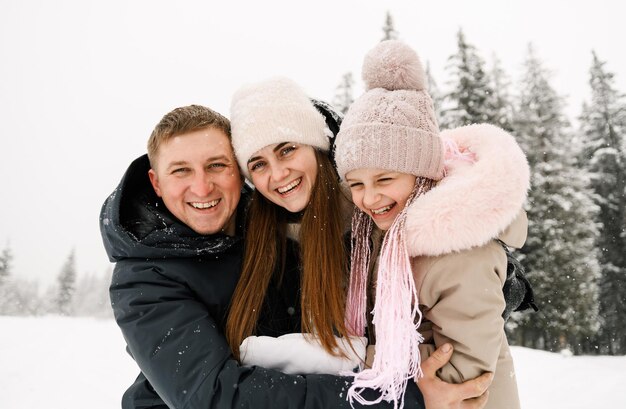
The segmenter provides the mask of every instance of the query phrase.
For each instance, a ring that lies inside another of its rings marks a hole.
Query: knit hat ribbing
[[[339,175],[343,180],[349,171],[362,168],[380,168],[438,180],[443,177],[443,145],[439,137],[439,130],[431,99],[426,89],[426,78],[423,68],[415,51],[399,40],[382,41],[369,52],[364,59],[362,76],[366,84],[366,92],[353,103],[345,117],[336,142],[336,161]]]
[[[242,87],[233,96],[231,103],[231,127],[233,148],[241,169],[246,177],[250,177],[247,167],[247,162],[255,152],[269,145],[288,141],[310,145],[327,151],[330,146],[328,131],[324,118],[316,109],[303,90],[294,82],[286,78],[277,77]]]

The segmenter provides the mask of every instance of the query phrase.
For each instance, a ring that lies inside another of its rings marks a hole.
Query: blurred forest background
[[[552,351],[568,350],[575,354],[625,355],[626,351],[626,104],[623,92],[617,89],[614,76],[601,56],[590,50],[588,84],[591,97],[581,105],[577,118],[569,118],[565,112],[565,100],[552,86],[553,76],[529,43],[525,57],[521,78],[511,78],[503,69],[497,55],[484,56],[460,28],[456,35],[458,48],[448,58],[445,78],[434,78],[425,59],[431,93],[442,130],[474,123],[493,123],[514,134],[528,157],[531,168],[531,187],[527,208],[530,223],[527,243],[517,256],[525,268],[527,277],[533,285],[539,312],[515,312],[507,324],[507,332],[511,344]],[[0,252],[0,315],[33,316],[52,314],[79,316],[112,317],[108,296],[111,269],[102,274],[77,275],[74,250],[59,269],[56,281],[43,289],[37,280],[26,280],[12,273],[13,252],[9,241]],[[345,113],[355,98],[356,74],[347,71],[338,81],[333,105]],[[388,12],[383,21],[381,40],[398,38],[392,15]]]

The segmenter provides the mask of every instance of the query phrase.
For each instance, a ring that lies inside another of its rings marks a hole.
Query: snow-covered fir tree
[[[528,239],[519,257],[527,271],[527,276],[534,288],[537,303],[540,309],[538,313],[524,313],[515,315],[509,328],[516,326],[511,337],[517,344],[554,351],[567,347],[577,354],[585,351],[586,341],[597,332],[597,281],[599,269],[595,244],[598,234],[598,227],[594,220],[598,209],[593,202],[588,185],[588,176],[577,168],[575,146],[571,143],[572,137],[563,113],[563,101],[550,84],[549,75],[530,46],[524,66],[524,73],[521,83],[515,123],[516,135],[528,158],[531,169],[531,187],[527,208],[529,223]]]
[[[12,315],[14,302],[14,298],[13,289],[10,281],[11,279],[11,262],[13,257],[9,245],[7,245],[0,254],[0,315]]]
[[[34,280],[25,280],[12,276],[8,282],[4,286],[0,287],[0,314],[4,315],[23,316],[35,316],[40,315],[46,312],[43,301],[39,293],[39,283]]]
[[[39,295],[39,286],[37,282],[20,279],[13,274],[12,268],[13,252],[8,244],[0,254],[0,315],[24,316],[29,315],[38,315],[42,313],[42,304]]]
[[[606,70],[605,65],[593,52],[590,72],[591,102],[584,104],[580,119],[582,142],[581,167],[591,174],[591,186],[595,193],[596,202],[600,208],[598,217],[601,227],[601,232],[597,239],[597,247],[602,250],[600,254],[601,276],[599,283],[599,295],[601,326],[598,342],[603,353],[618,354],[626,354],[626,153],[624,147],[626,136],[626,103],[623,95],[616,90],[614,82],[614,75]]]
[[[338,110],[345,115],[347,112],[350,106],[354,101],[353,92],[354,80],[351,72],[348,72],[343,75],[341,80],[339,84],[336,89],[335,95],[332,102],[334,107]]]
[[[7,244],[0,255],[0,287],[7,281],[11,274],[11,264],[13,257],[11,250],[9,245]]]
[[[109,294],[108,289],[111,281],[112,269],[109,268],[105,273],[100,275],[92,274],[87,274],[83,276],[77,281],[76,288],[72,301],[72,308],[74,315],[79,316],[112,317],[112,309],[110,305]]]
[[[485,63],[475,47],[467,42],[463,31],[459,30],[457,34],[457,52],[448,58],[446,69],[449,74],[449,80],[447,84],[449,89],[444,98],[444,105],[442,109],[443,128],[448,129],[470,124],[487,122],[495,123],[495,115],[490,105],[492,90],[488,76],[485,70]]]
[[[393,20],[391,13],[387,10],[386,15],[385,22],[382,29],[383,31],[383,37],[381,41],[398,39],[398,32],[395,30]]]
[[[58,289],[56,297],[56,308],[58,313],[62,315],[72,315],[72,301],[76,286],[76,281],[77,277],[75,263],[75,255],[73,249],[64,264],[57,278]]]
[[[511,80],[502,67],[499,59],[494,53],[492,57],[492,64],[488,75],[490,83],[491,93],[489,96],[487,105],[492,113],[492,124],[496,125],[510,132],[513,131],[512,123],[513,119],[513,102],[511,94]]]
[[[437,82],[432,74],[429,61],[426,64],[426,74],[428,85],[428,92],[433,102],[435,114],[436,114],[439,125],[441,125],[443,121],[441,108],[443,103],[443,95],[440,90],[438,86]]]

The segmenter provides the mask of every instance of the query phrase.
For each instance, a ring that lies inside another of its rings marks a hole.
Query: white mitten
[[[254,365],[272,369],[276,369],[289,374],[332,374],[337,375],[352,371],[356,368],[360,368],[365,359],[367,342],[366,338],[350,337],[352,348],[345,338],[335,337],[339,346],[345,352],[348,358],[334,356],[325,351],[318,342],[316,337],[310,334],[292,333],[277,338],[264,336],[252,336],[244,339],[240,347],[240,353],[242,364],[249,366]]]

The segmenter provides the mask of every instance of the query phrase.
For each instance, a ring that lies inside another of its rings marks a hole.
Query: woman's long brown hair
[[[334,356],[346,355],[338,346],[334,336],[348,336],[344,322],[347,269],[347,257],[343,239],[341,192],[338,179],[330,160],[324,152],[314,150],[319,168],[316,181],[312,189],[310,201],[302,217],[300,233],[302,332],[315,334],[322,347]],[[282,274],[284,270],[287,222],[284,209],[270,202],[255,190],[249,208],[242,273],[232,298],[226,326],[226,336],[234,356],[239,360],[239,346],[244,339],[254,333],[272,274]]]

